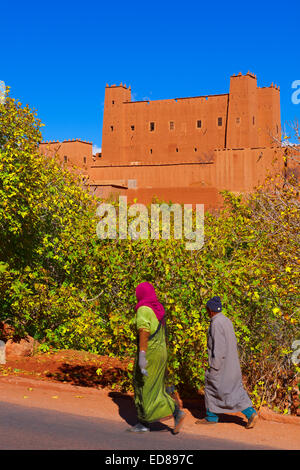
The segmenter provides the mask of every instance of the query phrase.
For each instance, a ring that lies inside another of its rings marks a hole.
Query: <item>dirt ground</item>
[[[61,351],[56,353],[46,354],[38,354],[31,357],[9,357],[5,365],[0,365],[0,401],[12,403],[30,407],[38,407],[86,416],[92,416],[121,422],[125,420],[129,426],[135,424],[136,417],[132,394],[126,394],[111,386],[126,367],[127,363],[114,358],[102,357],[88,353],[75,351]],[[186,414],[183,431],[195,435],[229,439],[233,441],[266,446],[281,449],[300,449],[300,417],[280,415],[264,408],[258,411],[260,418],[255,428],[250,430],[245,429],[245,419],[241,413],[222,415],[217,426],[203,426],[195,424],[196,419],[203,417],[205,411],[203,397],[181,399],[181,404]],[[166,421],[166,425],[172,427],[173,419]]]
[[[83,351],[67,350],[62,350],[57,352],[35,354],[29,357],[15,356],[9,356],[5,365],[0,366],[0,374],[3,376],[12,375],[22,377],[33,378],[37,378],[44,381],[52,381],[71,384],[80,386],[98,388],[96,387],[110,386],[114,383],[118,382],[118,378],[127,367],[129,361],[121,361],[117,359],[106,356],[101,356]]]

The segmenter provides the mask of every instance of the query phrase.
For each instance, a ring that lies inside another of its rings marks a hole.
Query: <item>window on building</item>
[[[255,116],[253,116],[252,121],[253,125],[255,125]]]
[[[197,148],[195,146],[194,151],[197,152]]]
[[[197,120],[197,128],[201,128],[202,126],[202,121],[201,120]]]
[[[155,123],[154,122],[150,122],[150,130],[151,132],[155,130]]]
[[[87,159],[84,155],[83,161],[84,159],[84,164],[86,164],[87,160]]]
[[[64,162],[67,163],[68,159],[68,157],[66,156],[64,156]]]
[[[150,150],[150,154],[152,154],[152,147]]]
[[[278,135],[279,131],[279,127],[280,126],[276,125],[277,133]]]
[[[176,150],[177,154],[179,150],[177,147]]]
[[[237,117],[236,119],[236,123],[239,124],[240,124],[240,120],[241,122],[240,117]]]
[[[133,125],[131,125],[131,130],[134,131],[135,130],[135,126]]]
[[[222,117],[218,117],[218,126],[222,126]]]
[[[170,121],[169,126],[170,130],[174,130],[175,129],[175,125],[174,121]]]
[[[112,105],[116,104],[115,103],[114,99],[113,101],[112,99]]]
[[[112,132],[114,130],[114,126],[110,126]]]
[[[129,179],[128,182],[128,189],[137,188],[137,180],[135,179]]]

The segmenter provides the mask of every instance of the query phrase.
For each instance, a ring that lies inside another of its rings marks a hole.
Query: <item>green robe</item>
[[[138,349],[134,369],[134,378],[133,382],[134,390],[134,399],[139,421],[150,423],[171,415],[175,409],[175,402],[165,390],[165,380],[167,361],[167,352],[165,334],[165,328],[162,326],[153,338],[149,340],[146,355],[148,376],[143,375],[138,364]],[[145,329],[152,335],[156,330],[159,324],[156,316],[152,309],[146,306],[142,306],[137,310],[136,321],[137,331],[141,328]]]

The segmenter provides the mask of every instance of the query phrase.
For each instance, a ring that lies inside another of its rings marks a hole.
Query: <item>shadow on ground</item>
[[[129,426],[134,426],[137,422],[137,416],[133,398],[125,394],[117,392],[110,392],[109,396],[118,407],[120,417],[125,421],[126,421]],[[173,429],[166,424],[162,422],[156,422],[150,424],[150,430],[153,431],[165,432],[169,432]],[[172,420],[169,421],[173,424]]]
[[[97,373],[98,367],[90,365],[74,365],[67,363],[63,363],[56,372],[50,372],[45,375],[50,378],[62,382],[67,382],[73,385],[87,387],[96,387],[100,386],[105,387],[120,382],[124,381],[124,368],[118,367],[109,367],[105,369],[103,367],[99,376]]]
[[[106,387],[116,383],[124,378],[124,370],[120,367],[109,367],[103,371],[102,375],[97,375],[97,367],[90,365],[73,365],[65,363],[60,366],[58,371],[54,373],[49,372],[47,376],[62,382],[67,382],[77,386],[92,387]],[[117,405],[119,409],[119,416],[123,419],[131,426],[135,425],[137,421],[137,417],[133,399],[125,393],[119,392],[110,392],[109,396]],[[195,420],[205,418],[205,404],[203,395],[198,395],[197,398],[182,398],[182,407],[188,410],[195,419]],[[245,426],[246,422],[242,417],[228,414],[219,414],[219,423],[232,423],[241,426]],[[151,423],[150,429],[154,431],[170,431],[170,427],[162,422]],[[178,397],[175,393],[172,397],[177,401]]]
[[[206,414],[205,401],[203,395],[199,395],[198,399],[190,399],[186,398],[182,399],[182,403],[183,407],[189,410],[192,415],[196,420],[204,418]],[[219,423],[232,423],[241,426],[245,427],[246,421],[242,417],[231,414],[219,414]]]
[[[137,417],[133,398],[125,394],[117,392],[110,392],[109,396],[118,407],[120,417],[130,426],[136,425]],[[195,420],[205,418],[205,404],[203,395],[196,399],[182,399],[182,407],[188,410],[195,419]],[[230,423],[245,427],[246,421],[242,417],[228,414],[219,414],[219,423]],[[170,431],[172,428],[163,422],[157,422],[155,423],[151,423],[150,428],[153,431]],[[167,419],[171,426],[173,425],[172,419]]]

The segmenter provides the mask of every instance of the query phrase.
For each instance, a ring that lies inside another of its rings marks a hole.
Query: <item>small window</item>
[[[202,126],[202,121],[201,120],[197,120],[197,128],[201,128]]]
[[[222,117],[218,117],[218,126],[222,126]]]
[[[197,148],[194,148],[194,151],[197,152]]]
[[[115,103],[114,99],[113,101],[112,99],[112,105],[116,104]]]
[[[179,150],[177,147],[176,150],[177,154]]]
[[[112,132],[114,130],[114,126],[110,126]]]
[[[84,164],[86,164],[87,160],[85,156],[83,159],[84,160]]]
[[[137,180],[135,179],[129,179],[128,182],[128,189],[137,188]]]
[[[236,123],[239,124],[240,124],[240,117],[237,117],[236,119]]]
[[[131,125],[131,130],[134,131],[135,130],[135,126],[133,125]]]
[[[174,130],[175,129],[175,125],[174,121],[170,121],[169,126],[170,130]]]
[[[253,125],[255,125],[255,116],[253,116],[252,121]]]
[[[152,149],[150,149],[150,154],[152,154]]]
[[[278,135],[279,131],[279,127],[280,126],[276,125],[277,133]]]
[[[68,159],[68,157],[66,156],[64,156],[64,162],[67,163]]]
[[[154,122],[150,122],[150,130],[151,132],[155,130],[155,123]]]

